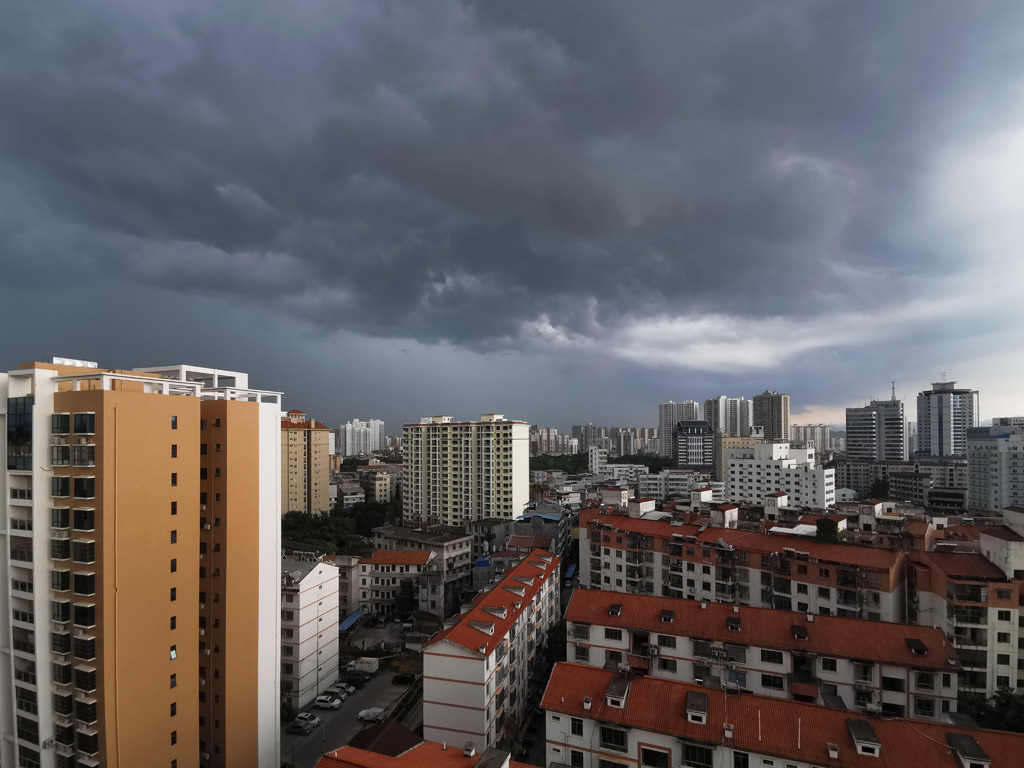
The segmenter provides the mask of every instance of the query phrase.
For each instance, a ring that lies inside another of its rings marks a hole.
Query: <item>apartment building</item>
[[[742,397],[736,397],[718,396],[704,401],[703,410],[703,420],[708,421],[714,431],[731,436],[742,437],[751,436],[752,419],[751,402]],[[663,442],[671,437],[671,430],[662,436]]]
[[[308,512],[323,514],[330,511],[330,470],[329,429],[299,410],[290,410],[281,421],[281,472],[282,514],[289,512]]]
[[[100,369],[95,363],[57,359],[50,363],[28,363],[0,376],[0,420],[7,434],[0,482],[7,542],[0,556],[9,587],[0,591],[0,610],[6,612],[0,683],[8,694],[0,698],[0,764],[60,768],[89,766],[186,765],[214,768],[237,765],[279,766],[280,570],[280,394],[249,389],[247,374],[181,365],[128,371]]]
[[[640,517],[609,513],[599,509],[580,512],[580,584],[592,589],[720,602],[881,621],[903,621],[904,612],[904,553],[897,551],[827,543],[787,534],[685,524],[657,512]]]
[[[338,668],[340,606],[340,583],[338,567],[307,554],[281,559],[282,574],[281,683],[282,699],[298,710],[310,706],[321,690],[336,681]]]
[[[339,555],[335,556],[323,556],[322,561],[334,566],[337,570],[339,579],[338,588],[339,619],[345,618],[354,611],[359,610],[358,606],[359,596],[358,591],[359,577],[358,565],[361,558],[357,556],[350,556]]]
[[[965,458],[948,458],[916,456],[909,461],[872,461],[848,459],[837,461],[835,471],[836,488],[848,488],[861,495],[868,494],[875,482],[889,479],[891,474],[897,472],[917,472],[929,474],[932,478],[932,489],[966,489],[968,485],[968,464]]]
[[[792,443],[803,445],[812,445],[820,454],[830,448],[831,428],[828,424],[810,424],[808,425],[791,425],[789,438]]]
[[[403,517],[406,524],[419,526],[460,525],[472,520],[490,517],[518,518],[529,499],[529,426],[524,422],[506,420],[502,414],[484,414],[479,422],[453,422],[449,416],[426,417],[418,424],[405,424],[403,431]]]
[[[693,469],[706,472],[711,472],[714,460],[714,438],[715,434],[710,424],[706,421],[680,421],[674,427],[672,434],[674,446],[673,456],[677,468],[684,469]]]
[[[385,525],[374,529],[374,546],[379,550],[424,550],[433,552],[436,556],[437,567],[429,570],[425,577],[430,584],[429,595],[426,608],[431,613],[447,616],[457,610],[465,595],[471,588],[471,574],[473,566],[473,535],[460,528],[439,526],[426,530],[401,526]]]
[[[372,419],[366,422],[354,419],[337,428],[337,453],[343,457],[369,455],[384,448],[385,431],[384,430],[384,421]]]
[[[510,570],[500,583],[478,597],[469,611],[461,614],[454,625],[434,635],[423,650],[423,737],[431,741],[459,744],[469,742],[479,749],[499,746],[508,748],[531,712],[535,701],[530,692],[541,682],[536,677],[542,661],[539,657],[550,628],[560,617],[559,558],[537,549],[525,560]]]
[[[764,439],[772,441],[788,441],[790,437],[790,399],[789,395],[767,390],[761,394],[755,395],[752,400],[752,427],[763,427]]]
[[[713,443],[713,464],[711,479],[717,482],[723,482],[727,475],[726,459],[726,452],[732,449],[743,449],[752,450],[755,445],[763,441],[763,430],[760,426],[752,430],[753,434],[746,436],[731,436],[719,432],[715,433]]]
[[[917,450],[919,454],[938,456],[965,455],[967,450],[967,431],[979,424],[979,394],[977,390],[957,388],[955,381],[932,383],[932,389],[919,392],[917,399]]]
[[[1024,735],[898,718],[876,718],[844,710],[755,695],[729,695],[725,692],[649,676],[627,677],[612,671],[563,662],[556,665],[542,700],[546,724],[546,764],[590,768],[666,768],[685,765],[697,768],[757,768],[767,767],[822,768],[829,765],[856,768],[907,768],[914,765],[938,768],[1001,768],[1019,765]]]
[[[784,443],[759,443],[750,448],[733,448],[725,451],[726,472],[724,478],[728,500],[735,503],[764,504],[766,498],[775,493],[786,493],[793,505],[823,510],[836,502],[835,469],[816,466],[814,448],[798,449]]]
[[[442,583],[439,560],[434,552],[427,550],[391,550],[377,549],[371,557],[362,558],[358,565],[359,581],[357,586],[358,608],[380,614],[389,614],[403,611],[402,594],[405,590],[411,602],[405,611],[417,610],[433,614],[441,615],[443,604]]]
[[[640,476],[637,481],[637,495],[643,497],[650,497],[660,500],[665,500],[672,496],[686,496],[691,489],[705,487],[709,484],[711,477],[708,473],[692,470],[668,469],[655,474],[649,474]]]
[[[662,457],[672,458],[675,447],[670,439],[677,423],[681,421],[693,421],[701,419],[700,404],[692,400],[678,403],[671,401],[659,405],[658,435],[662,438],[659,443],[659,452]]]
[[[866,406],[846,409],[846,452],[848,457],[855,460],[870,461],[906,461],[908,455],[905,428],[904,406],[902,400],[897,400],[894,393],[890,400],[873,400]]]
[[[856,619],[788,613],[768,609],[590,590],[575,590],[567,608],[567,657],[570,661],[733,691],[848,708],[897,717],[937,720],[956,710],[959,661],[941,629],[892,623],[875,624]]]
[[[1024,506],[1024,426],[1011,425],[971,428],[967,433],[968,485],[968,506],[972,512],[984,514],[997,514],[1003,509],[1010,506]]]

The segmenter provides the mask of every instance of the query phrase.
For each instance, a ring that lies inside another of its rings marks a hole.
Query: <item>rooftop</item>
[[[435,556],[433,552],[426,550],[402,550],[376,549],[372,556],[362,558],[359,562],[364,564],[385,565],[426,565],[431,558]]]
[[[880,571],[889,571],[899,562],[901,555],[896,552],[863,546],[825,543],[810,539],[794,540],[788,537],[772,536],[760,532],[701,526],[690,524],[673,524],[669,519],[652,520],[602,512],[598,510],[585,510],[580,513],[580,527],[587,527],[596,522],[608,526],[618,532],[631,533],[666,538],[692,537],[704,545],[713,547],[719,540],[737,549],[758,554],[769,554],[780,553],[785,548],[794,548],[819,561],[843,565],[847,564]]]
[[[301,556],[283,557],[281,563],[281,571],[282,577],[289,577],[295,581],[300,581],[319,565],[322,564],[321,560],[311,555]],[[332,563],[325,563],[333,567],[337,567]]]
[[[870,659],[881,663],[905,665],[913,668],[958,671],[960,663],[948,663],[955,655],[941,630],[927,627],[875,622],[859,619],[814,615],[752,607],[739,606],[738,610],[726,603],[703,603],[689,600],[578,589],[574,591],[565,614],[566,621],[583,622],[598,626],[644,629],[665,634],[736,643],[777,650],[793,650],[825,656],[853,659]],[[926,648],[925,654],[914,654],[907,641],[916,641]],[[622,606],[617,615],[611,615],[609,609],[614,604]],[[739,628],[730,630],[729,623]],[[796,639],[797,633],[806,639]],[[664,620],[671,613],[671,621]]]
[[[819,766],[841,765],[845,768],[905,768],[909,766],[928,766],[932,768],[959,768],[956,743],[975,744],[990,758],[993,768],[1018,765],[1024,745],[1023,734],[988,730],[967,730],[950,725],[893,718],[868,718],[858,713],[781,699],[745,694],[727,696],[724,691],[646,676],[633,679],[623,709],[608,706],[604,696],[616,672],[562,662],[553,669],[541,706],[549,711],[673,736]],[[708,713],[705,724],[691,722],[685,717],[687,693],[696,691],[708,695]],[[852,738],[881,744],[878,756],[860,755]],[[830,745],[838,749],[837,759],[829,756]],[[584,708],[584,697],[591,699],[590,709]],[[949,734],[954,735],[953,744],[946,741]],[[724,725],[732,725],[728,736]]]
[[[938,552],[928,552],[920,554],[920,560],[945,574],[948,577],[957,579],[1006,582],[1007,578],[1001,569],[979,553],[963,552],[942,553]]]
[[[433,742],[423,742],[395,756],[380,754],[351,746],[347,746],[326,754],[318,762],[316,768],[472,768],[479,764],[488,768],[507,765],[511,768],[535,768],[526,764],[508,760],[510,754],[494,749],[489,749],[482,752],[476,752],[470,757],[465,756],[462,746],[440,744]]]
[[[477,597],[472,609],[460,615],[457,624],[434,635],[423,651],[428,654],[434,646],[442,642],[449,642],[485,657],[496,648],[518,617],[529,605],[534,596],[542,589],[547,579],[558,571],[561,559],[539,548],[528,555],[525,560],[506,572],[504,579],[490,590]]]
[[[509,538],[506,547],[511,548],[550,549],[552,542],[552,536],[537,536],[515,535]]]
[[[412,528],[394,525],[384,525],[373,529],[375,535],[378,535],[420,542],[426,544],[442,545],[463,539],[469,539],[473,537],[462,529],[439,527],[426,529]]]

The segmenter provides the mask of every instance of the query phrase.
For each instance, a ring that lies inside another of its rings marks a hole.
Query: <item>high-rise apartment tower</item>
[[[872,461],[902,461],[907,459],[908,454],[905,430],[906,426],[903,401],[895,399],[895,393],[890,400],[874,400],[864,407],[846,408],[846,453],[849,459]]]
[[[753,396],[752,419],[753,426],[764,426],[764,439],[770,441],[790,441],[790,396],[766,389],[765,393]]]
[[[664,457],[672,457],[675,451],[675,447],[672,437],[676,424],[681,421],[695,421],[700,419],[700,405],[692,400],[677,403],[670,401],[659,405],[658,434],[660,439],[659,448],[659,454]]]
[[[0,376],[0,421],[6,433],[0,482],[7,544],[0,551],[7,586],[0,590],[0,609],[6,613],[0,682],[1,764],[61,768],[87,766],[276,767],[280,765],[280,436],[280,394],[249,389],[247,374],[181,365],[124,371],[100,369],[90,362],[55,359],[53,363],[28,363]]]
[[[966,455],[967,450],[967,430],[979,424],[979,394],[977,390],[957,388],[955,381],[932,383],[932,389],[920,392],[917,398],[917,453],[934,456]]]

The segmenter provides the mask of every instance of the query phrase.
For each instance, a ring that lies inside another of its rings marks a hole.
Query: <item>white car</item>
[[[324,695],[338,699],[343,702],[348,697],[349,693],[342,685],[336,683],[324,691]]]
[[[330,695],[321,695],[316,698],[314,706],[320,709],[338,709],[342,703],[342,699],[336,696]]]
[[[358,717],[359,721],[364,723],[373,722],[379,722],[384,719],[385,709],[378,707],[374,707],[360,711]]]

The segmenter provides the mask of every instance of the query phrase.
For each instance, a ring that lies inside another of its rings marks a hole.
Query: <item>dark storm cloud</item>
[[[202,2],[129,2],[16,4],[0,27],[0,233],[7,278],[29,285],[55,270],[102,284],[106,277],[239,302],[303,319],[320,328],[481,348],[556,349],[563,343],[626,344],[666,329],[665,320],[710,316],[775,323],[796,334],[803,318],[896,302],[924,271],[952,268],[959,256],[917,229],[921,177],[938,149],[967,130],[962,110],[999,110],[1023,62],[1019,4],[566,2]],[[820,344],[852,344],[851,338],[825,335]]]

